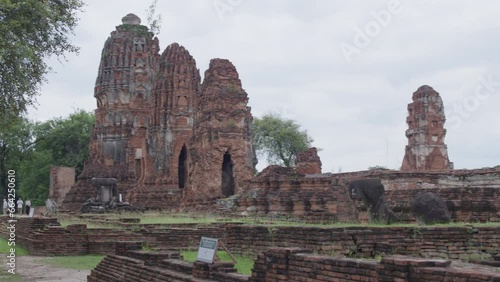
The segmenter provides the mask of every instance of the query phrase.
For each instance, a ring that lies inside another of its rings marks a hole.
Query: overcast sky
[[[323,149],[319,152],[323,165],[323,172],[354,171],[377,165],[400,169],[407,140],[405,136],[407,109],[414,91],[422,85],[429,85],[439,92],[443,100],[448,121],[445,125],[448,131],[446,138],[450,161],[454,162],[456,168],[478,168],[500,165],[500,21],[498,16],[500,1],[430,0],[355,1],[309,0],[160,0],[157,9],[163,19],[159,36],[161,51],[174,41],[186,47],[195,59],[202,76],[211,58],[227,58],[237,67],[244,88],[248,93],[253,115],[258,117],[271,111],[295,120],[314,138],[314,146]],[[30,117],[39,121],[68,115],[76,109],[95,110],[96,104],[93,93],[102,48],[106,39],[127,13],[136,13],[147,26],[146,10],[152,1],[124,0],[86,0],[86,6],[72,43],[82,48],[79,56],[69,56],[63,66],[54,59],[50,63],[56,72],[48,76],[48,83],[42,87],[38,110],[30,110]],[[262,170],[263,161],[257,167]]]

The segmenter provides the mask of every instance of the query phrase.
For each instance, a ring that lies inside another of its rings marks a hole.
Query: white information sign
[[[200,243],[197,257],[197,261],[200,261],[209,263],[213,263],[214,261],[215,255],[218,248],[218,239],[206,237],[202,237]]]
[[[29,217],[33,217],[34,216],[35,208],[34,207],[30,207],[29,216]]]

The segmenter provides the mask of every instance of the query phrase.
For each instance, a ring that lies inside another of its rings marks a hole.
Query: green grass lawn
[[[28,255],[28,251],[20,246],[16,244],[16,246],[9,246],[7,240],[3,238],[0,238],[0,254],[9,254],[11,248],[15,248],[16,252],[16,256]]]
[[[86,255],[84,256],[67,256],[49,257],[44,259],[43,262],[52,266],[68,268],[79,270],[93,270],[96,266],[105,256],[101,255]]]
[[[236,267],[238,273],[244,274],[246,275],[250,275],[254,264],[254,262],[252,258],[243,256],[235,255],[233,255],[238,263],[235,265],[235,269]],[[181,251],[182,256],[183,256],[185,261],[192,262],[196,261],[197,253],[197,251]],[[224,251],[218,251],[217,254],[220,260],[224,262],[230,262],[232,261],[228,254]]]
[[[322,223],[311,223],[291,217],[282,217],[273,219],[268,217],[256,216],[251,216],[243,218],[238,218],[224,217],[213,214],[200,214],[180,213],[162,212],[148,211],[141,213],[122,213],[118,214],[112,213],[99,215],[100,222],[82,217],[64,217],[60,219],[61,226],[66,226],[70,224],[87,224],[88,228],[122,228],[124,227],[112,222],[103,222],[107,219],[130,218],[140,218],[140,224],[208,224],[220,222],[231,223],[241,223],[249,225],[282,226],[297,226],[320,227],[337,227],[341,228],[350,227],[362,227],[366,226],[371,227],[422,227],[426,225],[402,223],[398,223],[390,225],[375,223],[364,224],[358,223],[352,223],[329,221]],[[447,224],[437,224],[432,226],[438,227],[442,226],[444,227],[465,226],[469,225],[478,226],[500,226],[500,222],[490,222],[482,223],[476,222],[472,223],[458,222],[454,222]]]
[[[19,256],[27,255],[28,251],[18,245],[14,246],[9,246],[7,240],[3,238],[0,238],[0,254],[3,256],[9,254],[11,248],[15,248],[16,252],[16,257]],[[22,281],[22,276],[17,273],[15,274],[8,273],[6,269],[6,265],[2,265],[1,267],[0,265],[0,281]]]
[[[153,215],[155,214],[148,214],[141,218],[140,224],[186,224],[190,223],[201,224],[208,224],[216,222],[218,220],[214,217],[195,217],[171,216],[159,214]]]

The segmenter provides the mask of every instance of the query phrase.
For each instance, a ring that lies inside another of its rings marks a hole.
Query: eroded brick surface
[[[444,142],[446,131],[444,128],[445,119],[444,105],[439,93],[435,91],[431,86],[423,85],[414,93],[412,98],[413,102],[408,105],[408,115],[407,119],[408,129],[406,133],[408,140],[402,165],[401,170],[406,171],[416,170],[417,171],[444,170],[452,168],[452,164],[449,162],[447,148]]]
[[[317,174],[321,173],[322,164],[317,151],[317,148],[313,147],[305,151],[301,152],[300,151],[297,155],[295,163],[297,173],[302,174]]]
[[[129,13],[106,41],[102,53],[94,95],[97,101],[96,120],[90,143],[90,155],[76,184],[65,199],[64,209],[77,210],[84,201],[95,195],[95,189],[90,182],[91,177],[110,177],[118,179],[118,193],[122,194],[124,200],[140,207],[178,209],[182,202],[193,203],[200,199],[211,199],[231,195],[240,190],[244,182],[252,177],[256,160],[253,148],[250,127],[252,120],[247,94],[243,89],[236,70],[230,61],[222,59],[212,59],[202,84],[195,60],[185,48],[176,43],[169,45],[160,57],[159,43],[135,15]]]

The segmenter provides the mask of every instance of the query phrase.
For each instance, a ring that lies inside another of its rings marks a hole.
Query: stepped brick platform
[[[166,259],[170,256],[178,257],[176,252],[143,254],[137,258],[138,252],[132,250],[120,255],[108,255],[91,273],[88,277],[88,281],[94,282],[109,281],[213,281],[223,282],[228,281],[242,282],[250,281],[254,282],[271,281],[323,281],[327,282],[336,281],[348,282],[353,281],[460,281],[500,281],[500,274],[494,267],[482,266],[451,261],[442,259],[417,258],[406,256],[385,256],[378,262],[374,260],[327,256],[314,254],[309,250],[300,248],[271,248],[257,256],[251,276],[236,274],[232,263],[217,263],[211,264],[200,262],[190,263],[175,259]],[[123,245],[133,245],[133,242],[121,242],[116,245],[121,250],[128,249]]]
[[[133,227],[118,229],[94,228],[88,229],[85,224],[77,224],[64,227],[58,226],[57,218],[37,218],[19,217],[16,223],[16,243],[26,247],[31,254],[36,255],[74,255],[114,253],[117,241],[125,241],[136,240],[140,237],[141,242],[146,242],[164,249],[181,248],[190,248],[196,246],[199,242],[201,236],[209,236],[219,238],[224,238],[225,226],[216,224],[197,226],[189,225],[177,228],[173,227],[166,229],[163,225],[157,230],[150,225],[146,225],[139,230]],[[6,217],[4,217],[0,224],[0,236],[8,238]]]
[[[180,259],[180,254],[175,251],[170,251],[150,252],[140,251],[140,245],[135,242],[118,242],[116,246],[116,254],[109,255],[102,260],[90,274],[87,281],[94,282],[125,281],[137,281],[141,282],[158,281],[188,281],[192,282],[215,281],[231,281],[240,282],[249,281],[249,276],[237,274],[233,263],[219,262],[212,264],[198,262],[194,263],[186,262]]]
[[[151,224],[118,230],[108,229],[89,229],[84,225],[71,225],[66,228],[48,225],[41,227],[43,222],[52,224],[56,221],[36,218],[19,218],[17,223],[20,228],[16,234],[16,242],[26,247],[32,254],[43,255],[68,255],[114,253],[118,241],[140,241],[162,250],[197,248],[201,237],[206,236],[221,239],[232,252],[243,254],[255,254],[266,251],[270,247],[294,247],[307,248],[321,254],[331,254],[351,256],[370,257],[393,254],[433,258],[466,259],[470,257],[492,257],[498,254],[500,249],[500,226],[456,226],[440,227],[436,226],[424,227],[411,226],[397,227],[376,227],[372,226],[354,227],[277,226],[257,226],[237,224],[213,224],[196,226],[191,224],[185,226],[177,224],[169,228],[161,224],[157,229]],[[5,238],[9,236],[3,220],[0,235]],[[35,229],[28,229],[29,225]]]
[[[324,256],[312,254],[307,250],[296,248],[273,248],[259,255],[253,269],[251,281],[290,281],[294,282],[305,281],[341,281],[345,282],[356,281],[436,281],[500,281],[500,273],[493,268],[461,263],[455,264],[448,260],[418,258],[403,256],[391,256],[383,257],[380,262],[372,260]]]
[[[74,255],[104,253],[109,254],[92,272],[87,281],[190,281],[447,281],[500,281],[500,273],[486,264],[497,262],[492,260],[477,261],[485,265],[463,263],[455,260],[471,260],[482,257],[497,259],[500,246],[500,226],[426,227],[310,227],[252,226],[237,224],[217,224],[200,226],[188,225],[183,228],[181,224],[174,227],[147,225],[142,228],[134,228],[122,230],[102,229],[88,229],[85,225],[77,224],[66,227],[57,226],[55,219],[20,217],[17,222],[16,243],[27,247],[33,255]],[[180,260],[178,249],[198,247],[200,237],[208,235],[221,239],[232,252],[244,254],[252,253],[258,256],[251,276],[237,274],[231,265],[223,263],[212,265],[201,263],[191,264]],[[141,249],[144,242],[159,250],[155,252],[148,252]],[[7,237],[5,224],[3,220],[0,235]],[[380,262],[370,259],[357,259],[352,257],[374,258],[383,257]]]

